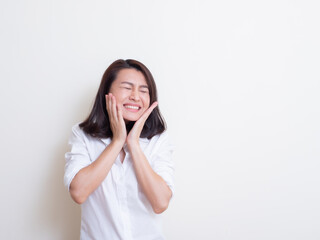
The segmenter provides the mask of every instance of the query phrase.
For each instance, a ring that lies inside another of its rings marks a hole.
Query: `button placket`
[[[131,240],[132,238],[131,226],[132,227],[130,220],[128,205],[127,191],[126,186],[126,176],[125,178],[126,171],[130,163],[129,156],[129,154],[126,143],[123,148],[125,152],[125,155],[123,163],[120,162],[119,173],[120,177],[119,180],[120,192],[119,192],[121,197],[120,201],[122,213],[122,218],[124,222],[124,230],[126,238],[126,239]]]
[[[127,195],[126,182],[125,184],[126,178],[124,177],[125,171],[123,167],[122,167],[120,168],[119,169],[119,173],[120,177],[118,183],[119,199],[121,211],[121,215],[123,222],[124,233],[126,237],[124,238],[130,240],[132,239],[131,224],[129,215],[128,202]]]

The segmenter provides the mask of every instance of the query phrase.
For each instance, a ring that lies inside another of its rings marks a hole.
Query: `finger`
[[[110,108],[111,110],[110,105],[110,97],[107,93],[106,98],[106,107],[108,114],[109,118],[111,118],[111,113]]]
[[[118,121],[118,118],[116,106],[116,100],[114,96],[112,96],[112,101],[111,99],[112,103],[112,107],[111,105],[112,109],[113,118],[117,121]]]
[[[143,121],[147,121],[146,120],[154,109],[156,106],[157,108],[158,102],[154,102],[143,114],[139,120],[142,119]]]
[[[109,98],[108,94],[105,95],[106,103],[106,109],[108,113],[109,116]]]
[[[135,123],[132,130],[130,131],[129,135],[133,136],[135,135],[139,138],[140,135],[146,121],[149,116],[153,110],[158,104],[157,102],[154,102],[142,115]]]
[[[137,122],[139,122],[140,124],[140,122],[144,124],[147,120],[149,116],[152,112],[155,107],[158,106],[158,102],[154,102],[142,115]]]
[[[121,105],[119,104],[117,104],[117,115],[119,120],[122,120],[123,119]]]
[[[111,123],[115,121],[114,116],[112,105],[112,97],[113,97],[111,93],[109,93],[108,98],[108,112],[110,124]]]
[[[150,111],[152,112],[154,108],[158,106],[158,102],[156,101],[148,108],[151,109],[149,108],[153,109]]]

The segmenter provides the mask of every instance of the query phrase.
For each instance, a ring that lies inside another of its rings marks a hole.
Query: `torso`
[[[82,215],[81,218],[81,239],[146,239],[146,238],[163,240],[161,214],[154,213],[151,205],[144,193],[138,181],[131,156],[130,157],[128,146],[123,146],[109,172],[105,179],[95,191],[91,193],[87,199],[81,206]],[[75,169],[81,169],[84,163],[88,165],[97,160],[101,154],[111,142],[111,138],[94,138],[87,135],[77,126],[73,130],[72,144],[78,147],[73,147],[66,157],[65,183],[71,182]],[[165,132],[149,139],[140,137],[139,142],[141,148],[153,170],[167,182],[169,186],[173,186],[172,176],[173,170],[171,156],[171,147]],[[79,142],[84,143],[79,149]],[[89,157],[82,157],[87,154]],[[77,161],[73,161],[76,156]]]

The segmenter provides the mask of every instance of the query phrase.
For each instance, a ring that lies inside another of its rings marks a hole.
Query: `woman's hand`
[[[126,140],[129,149],[131,148],[139,145],[139,138],[142,130],[147,119],[153,110],[158,104],[158,102],[154,102],[142,115],[135,123],[133,127],[129,133],[127,137],[127,142]]]
[[[117,105],[115,97],[110,93],[104,97],[106,97],[106,106],[109,117],[110,125],[113,134],[112,141],[122,142],[122,146],[125,143],[127,135],[126,126],[123,118],[122,113],[121,107]]]

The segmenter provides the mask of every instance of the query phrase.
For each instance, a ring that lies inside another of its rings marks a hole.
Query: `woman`
[[[103,76],[92,111],[86,120],[80,124],[73,127],[69,142],[71,149],[65,156],[66,160],[64,180],[72,198],[76,203],[81,204],[82,211],[81,224],[81,239],[106,239],[115,240],[119,239],[134,240],[164,239],[161,228],[161,213],[167,209],[174,192],[173,177],[172,146],[169,142],[164,120],[161,115],[158,105],[156,85],[150,72],[143,64],[135,60],[117,60],[108,67]]]

